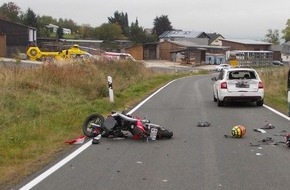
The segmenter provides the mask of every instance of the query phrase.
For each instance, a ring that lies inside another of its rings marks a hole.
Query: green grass
[[[266,104],[275,109],[288,116],[287,87],[288,72],[289,68],[285,66],[283,67],[273,67],[261,69],[259,69],[259,74],[264,84],[265,90],[265,104]]]

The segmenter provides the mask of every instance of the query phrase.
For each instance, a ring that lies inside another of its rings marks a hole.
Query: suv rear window
[[[229,80],[244,79],[256,79],[256,77],[255,72],[251,71],[233,71],[228,73],[228,78]]]

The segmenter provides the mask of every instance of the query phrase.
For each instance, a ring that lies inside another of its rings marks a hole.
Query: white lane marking
[[[47,170],[46,171],[35,178],[27,184],[21,188],[19,189],[22,190],[28,190],[35,186],[36,185],[47,177],[54,172],[71,160],[79,154],[86,149],[92,144],[91,140],[89,141],[83,145],[75,151],[53,166]]]
[[[91,139],[90,141],[83,145],[75,151],[56,164],[41,174],[25,185],[21,188],[18,190],[28,190],[32,188],[50,175],[56,171],[79,154],[86,149],[92,144]],[[159,92],[164,88],[176,80],[173,80],[162,87],[155,92],[139,104],[129,112],[127,113],[129,114],[133,113],[135,111],[139,108],[151,98]]]
[[[129,110],[128,114],[132,114],[134,112],[139,108],[146,102],[155,95],[159,92],[164,88],[173,82],[177,80],[174,80],[168,83],[164,86],[159,89],[148,97],[143,101],[140,103],[130,111]]]
[[[282,113],[266,105],[262,105],[271,111],[286,119],[289,121],[290,121],[290,118]]]

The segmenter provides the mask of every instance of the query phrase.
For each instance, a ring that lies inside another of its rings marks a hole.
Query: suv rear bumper
[[[247,102],[254,102],[259,101],[264,99],[260,96],[227,96],[223,98],[223,101],[232,101]]]

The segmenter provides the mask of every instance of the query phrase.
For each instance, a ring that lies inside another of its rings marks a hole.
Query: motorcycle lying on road
[[[122,132],[130,132],[135,140],[142,139],[147,139],[153,140],[165,138],[169,139],[173,136],[173,132],[165,128],[160,125],[151,123],[149,120],[141,118],[137,116],[133,116],[129,114],[116,112],[112,112],[106,119],[100,114],[95,113],[87,117],[82,127],[83,132],[86,136],[91,138],[99,136],[100,137],[111,137],[115,138],[120,137],[128,137]]]

